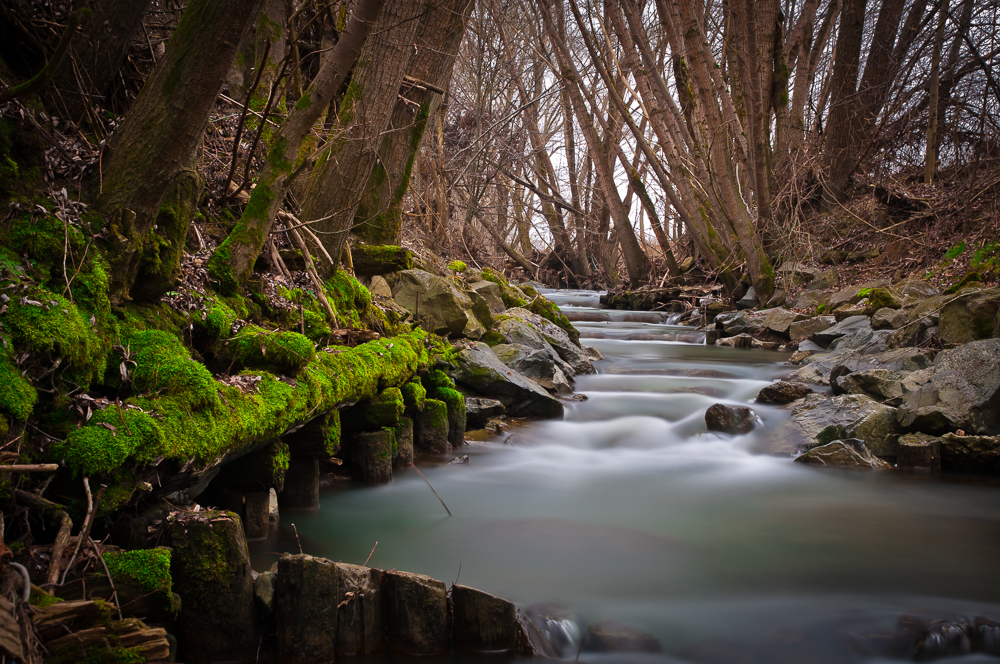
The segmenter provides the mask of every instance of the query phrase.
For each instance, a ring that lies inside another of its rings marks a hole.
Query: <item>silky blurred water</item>
[[[762,387],[789,370],[781,353],[704,347],[703,337],[659,314],[660,323],[628,321],[626,312],[600,311],[596,292],[558,291],[546,294],[577,320],[583,341],[605,354],[595,375],[577,377],[577,392],[587,400],[567,402],[565,419],[517,426],[493,442],[469,444],[454,454],[469,454],[469,465],[444,464],[449,458],[422,461],[422,469],[454,514],[450,518],[423,480],[411,470],[395,473],[392,484],[376,487],[338,486],[323,493],[320,510],[282,514],[282,528],[267,541],[252,544],[255,569],[268,568],[278,551],[295,549],[289,525],[294,522],[306,553],[362,564],[378,541],[369,565],[411,571],[480,588],[524,605],[555,601],[591,621],[612,619],[653,633],[676,661],[800,661],[845,662],[882,661],[857,633],[894,629],[900,613],[912,610],[950,610],[969,616],[1000,611],[1000,487],[984,479],[818,469],[794,463],[790,457],[761,454],[788,413],[776,407],[754,406],[763,423],[748,436],[732,437],[706,432],[703,413],[712,403],[749,404]],[[633,659],[582,654],[585,661],[650,661],[649,656]]]

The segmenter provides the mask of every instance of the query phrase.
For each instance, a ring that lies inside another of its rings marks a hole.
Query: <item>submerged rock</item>
[[[653,635],[611,620],[604,620],[593,624],[589,627],[583,640],[582,649],[591,652],[603,652],[662,653],[663,649],[661,642]]]
[[[845,439],[841,440],[835,440],[829,443],[811,448],[796,458],[794,461],[807,464],[853,468],[866,468],[876,470],[885,470],[892,469],[891,465],[875,456],[871,453],[860,439]]]
[[[751,408],[743,406],[728,406],[716,403],[708,408],[705,415],[706,425],[709,431],[716,431],[731,434],[745,434],[752,430],[759,422],[759,418]]]
[[[975,635],[973,625],[967,617],[948,611],[917,611],[901,615],[898,620],[899,635],[896,640],[895,654],[919,661],[926,661],[951,656],[959,656],[971,653]]]
[[[756,398],[756,403],[763,404],[771,404],[782,405],[791,403],[815,392],[805,384],[779,381],[761,389]]]

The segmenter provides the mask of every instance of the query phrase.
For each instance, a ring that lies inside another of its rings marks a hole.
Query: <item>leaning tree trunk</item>
[[[163,210],[174,219],[169,229],[153,230],[168,194],[195,190],[194,202],[202,186],[190,186],[198,151],[213,107],[245,32],[255,18],[263,0],[192,0],[186,9],[162,59],[154,69],[123,122],[110,141],[98,186],[98,203],[108,216],[110,232],[111,294],[116,303],[127,299],[140,271],[158,278],[159,283],[168,282],[180,265],[172,258],[164,264],[162,248],[165,243],[176,247],[184,241],[193,208]]]
[[[337,262],[343,252],[356,210],[369,181],[383,135],[396,104],[402,83],[414,50],[414,41],[423,20],[427,18],[424,2],[412,2],[405,0],[389,0],[371,37],[366,43],[355,67],[349,87],[338,113],[338,135],[333,138],[309,176],[301,218],[303,222],[313,224],[330,256]]]
[[[465,26],[474,4],[469,0],[443,0],[435,5],[421,21],[418,33],[413,45],[415,50],[404,78],[404,89],[396,104],[378,150],[378,159],[369,178],[367,189],[355,213],[353,231],[361,239],[374,244],[398,244],[402,220],[402,201],[408,189],[413,167],[428,121],[439,107],[464,35]]]

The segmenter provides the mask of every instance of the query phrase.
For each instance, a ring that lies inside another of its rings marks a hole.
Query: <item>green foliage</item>
[[[448,268],[456,272],[461,273],[467,270],[467,265],[460,260],[454,260],[448,264]]]
[[[406,383],[401,387],[401,391],[403,398],[405,411],[408,415],[413,416],[418,412],[422,411],[427,393],[419,377],[414,377],[412,380]]]
[[[161,594],[171,611],[175,612],[180,608],[172,591],[172,579],[170,570],[171,560],[171,550],[163,547],[151,549],[103,553],[103,557],[112,578],[135,586],[149,593]]]
[[[0,410],[8,414],[16,421],[24,421],[30,416],[37,399],[37,394],[31,383],[20,375],[13,363],[10,351],[0,348]]]
[[[944,261],[948,261],[953,260],[963,253],[967,247],[965,241],[962,241],[950,249],[945,254],[942,259]]]

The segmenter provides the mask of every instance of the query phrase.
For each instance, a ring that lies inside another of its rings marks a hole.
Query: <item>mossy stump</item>
[[[365,432],[354,434],[352,442],[352,475],[355,480],[368,484],[383,484],[392,481],[392,469],[393,447],[396,439],[392,430],[383,430],[375,432]]]
[[[408,656],[434,655],[445,653],[449,646],[448,620],[446,588],[444,582],[423,575],[394,571],[383,573],[383,612],[387,638],[386,644],[389,651]]]
[[[424,410],[418,414],[415,422],[414,447],[425,454],[445,454],[450,450],[448,412],[447,406],[444,402],[434,399],[426,399],[424,403]]]
[[[323,459],[329,458],[337,454],[341,448],[341,422],[339,410],[333,410],[323,416],[316,418],[285,438],[287,444],[292,455],[296,457]]]
[[[394,459],[394,466],[398,468],[409,466],[412,462],[414,457],[414,420],[409,417],[400,417],[400,425],[396,433],[397,453]]]
[[[338,580],[337,617],[337,641],[336,650],[337,656],[354,656],[361,657],[376,654],[383,650],[383,642],[382,597],[380,588],[381,570],[343,563],[337,563]]]
[[[319,506],[319,465],[318,460],[311,458],[291,457],[286,475],[283,491],[279,495],[279,505],[281,509],[311,509]]]
[[[269,530],[269,491],[257,491],[246,494],[243,498],[245,532],[247,539],[262,539],[267,537]]]
[[[452,591],[454,638],[456,648],[461,650],[496,653],[513,651],[514,645],[516,619],[514,605],[509,601],[470,587],[453,584]]]
[[[278,660],[286,664],[315,664],[334,661],[336,648],[338,588],[338,576],[335,562],[302,554],[294,555],[285,554],[279,561],[275,584],[275,617]]]
[[[177,623],[182,661],[197,664],[222,661],[253,661],[258,647],[258,628],[254,606],[254,585],[244,533],[239,516],[231,512],[207,511],[174,514],[168,517],[168,534],[172,544],[171,571],[175,589],[183,600]]]

